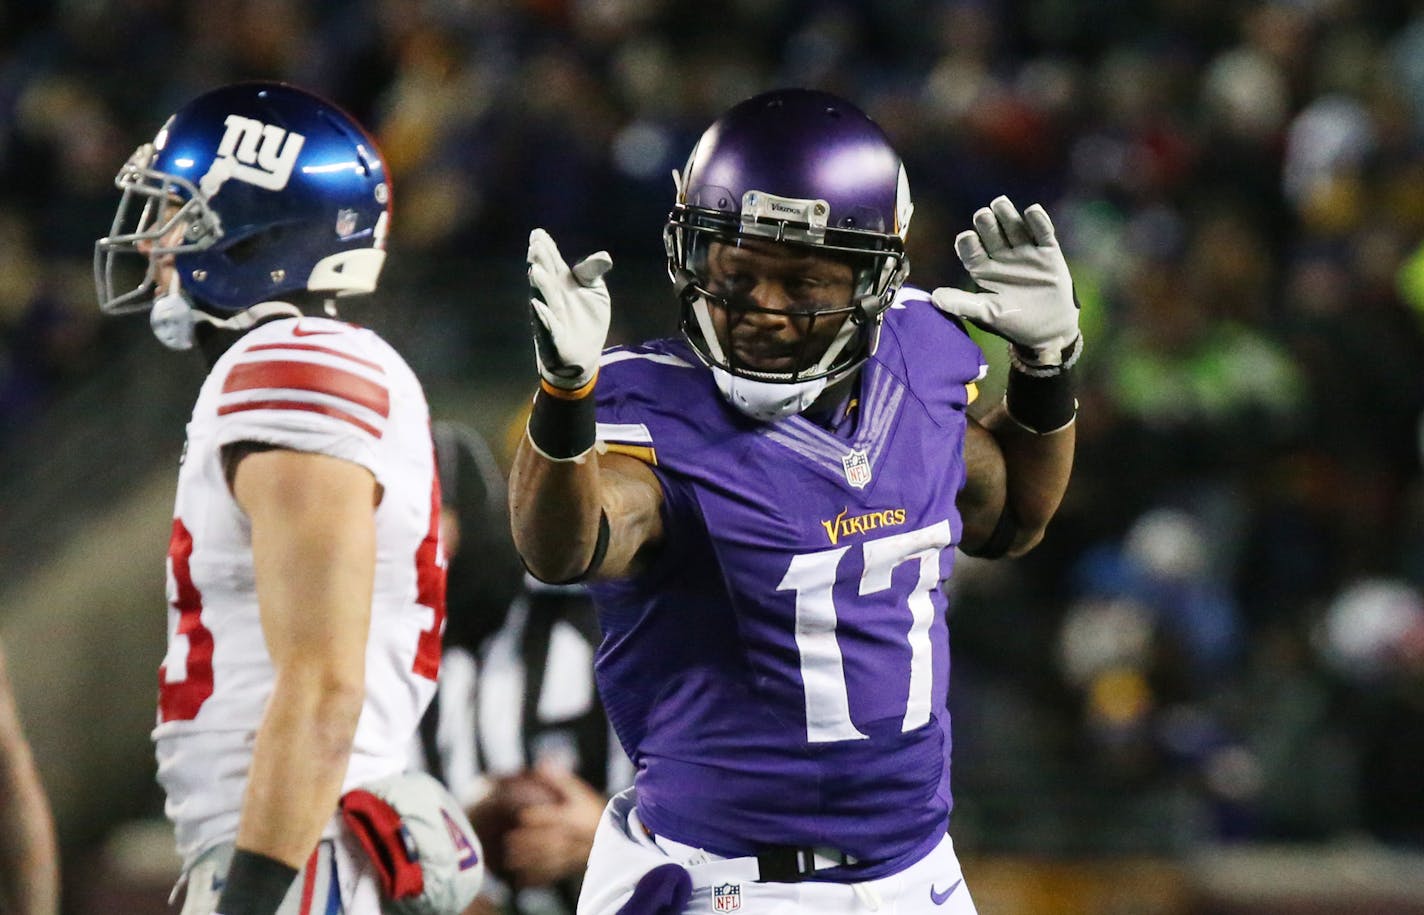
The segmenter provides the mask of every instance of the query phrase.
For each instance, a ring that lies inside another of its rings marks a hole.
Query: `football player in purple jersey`
[[[512,470],[511,505],[515,541],[530,572],[549,582],[589,581],[605,635],[596,660],[598,684],[611,721],[637,769],[635,786],[611,800],[590,858],[579,913],[722,912],[974,912],[949,836],[949,639],[942,582],[950,575],[956,549],[986,557],[1023,554],[1040,540],[1067,486],[1073,457],[1075,410],[1069,372],[1082,347],[1071,279],[1047,214],[1036,204],[1021,213],[1003,196],[978,211],[954,245],[979,291],[908,288],[904,246],[913,206],[902,162],[877,125],[845,100],[816,91],[782,89],[732,107],[704,133],[676,181],[677,198],[664,232],[668,264],[681,310],[681,337],[603,351],[610,313],[604,251],[567,266],[547,232],[533,231],[528,256],[540,390]],[[969,415],[987,365],[962,321],[968,320],[1009,340],[1011,362],[1005,402]]]

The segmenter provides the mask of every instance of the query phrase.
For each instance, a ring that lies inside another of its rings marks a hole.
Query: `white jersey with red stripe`
[[[260,626],[249,523],[226,484],[222,447],[242,441],[335,456],[369,469],[384,491],[375,515],[377,549],[373,601],[366,655],[366,693],[343,790],[402,770],[418,720],[434,692],[444,620],[444,558],[438,540],[438,491],[427,402],[415,374],[392,348],[371,331],[327,318],[281,319],[252,329],[220,358],[202,387],[191,418],[179,478],[168,564],[168,649],[160,673],[158,725],[154,731],[159,779],[167,794],[166,811],[175,824],[180,855],[190,864],[204,850],[235,836],[255,735],[273,686],[274,672]]]

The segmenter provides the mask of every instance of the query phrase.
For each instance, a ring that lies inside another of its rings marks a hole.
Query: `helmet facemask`
[[[795,385],[823,379],[829,384],[858,368],[875,351],[882,317],[908,268],[901,251],[878,233],[826,229],[824,225],[824,205],[816,201],[787,201],[749,191],[740,222],[731,214],[678,205],[664,230],[669,269],[681,302],[681,330],[699,357],[711,367],[760,383]],[[828,257],[850,267],[851,283],[820,296],[813,290],[799,297],[792,294],[786,310],[771,310],[756,305],[746,293],[719,282],[711,262],[715,245],[754,249],[772,243],[785,245],[804,254]],[[737,323],[756,320],[758,312],[795,322],[799,348],[772,353],[786,366],[772,369],[742,358],[730,342]],[[759,218],[755,208],[758,200],[774,200],[779,208],[794,204],[811,219],[807,222]],[[822,206],[820,225],[815,224],[816,206]]]
[[[209,206],[205,195],[190,181],[181,176],[163,173],[150,168],[156,154],[152,143],[140,146],[116,176],[115,184],[123,193],[109,234],[96,242],[94,268],[101,311],[113,315],[148,309],[156,296],[168,291],[157,289],[158,258],[204,251],[214,246],[224,235],[219,215]]]

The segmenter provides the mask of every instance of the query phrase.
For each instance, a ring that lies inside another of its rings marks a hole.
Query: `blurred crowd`
[[[773,85],[808,85],[847,95],[879,121],[903,153],[915,198],[911,279],[926,287],[964,281],[951,239],[997,193],[1049,208],[1074,268],[1088,343],[1081,372],[1078,467],[1064,508],[1041,548],[1017,563],[969,563],[954,606],[957,839],[971,849],[1177,849],[1202,840],[1368,838],[1424,846],[1424,481],[1420,469],[1424,376],[1424,3],[1395,0],[1015,0],[729,0],[720,4],[638,0],[233,0],[58,0],[0,6],[0,449],[129,339],[99,322],[91,288],[91,242],[110,225],[116,168],[185,99],[225,81],[283,77],[336,99],[379,137],[395,181],[393,283],[402,318],[464,341],[414,365],[479,385],[503,356],[488,347],[523,339],[522,300],[480,301],[481,278],[504,274],[518,290],[529,228],[544,225],[568,252],[612,251],[615,337],[672,331],[660,236],[676,169],[702,129],[727,105]]]

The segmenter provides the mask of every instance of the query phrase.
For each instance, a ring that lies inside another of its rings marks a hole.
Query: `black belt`
[[[758,866],[757,882],[794,883],[809,879],[817,873],[834,868],[859,865],[860,860],[838,849],[826,846],[787,846],[766,846],[754,856]],[[640,824],[644,833],[651,839],[656,840],[656,834],[645,824]]]
[[[809,879],[818,872],[860,863],[858,859],[838,849],[821,846],[773,846],[762,849],[755,857],[759,864],[759,882],[794,883]]]

